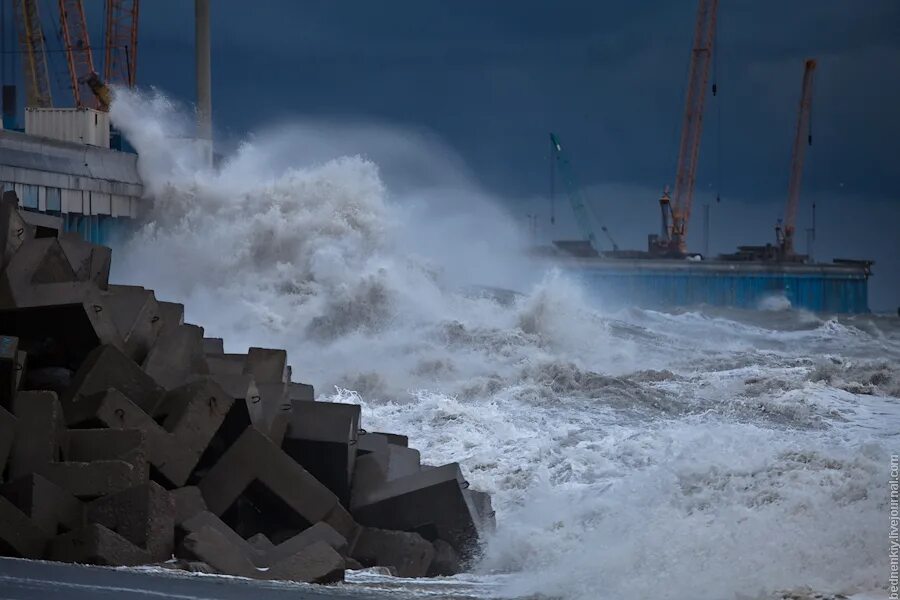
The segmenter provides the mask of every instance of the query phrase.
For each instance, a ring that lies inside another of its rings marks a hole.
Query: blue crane
[[[576,183],[569,160],[564,153],[558,137],[550,132],[551,149],[557,171],[564,182],[567,194],[574,213],[575,219],[586,241],[590,243],[594,250],[598,250],[597,239],[591,224],[590,214],[579,187]],[[618,247],[605,225],[599,228],[606,235],[614,251],[618,251]]]

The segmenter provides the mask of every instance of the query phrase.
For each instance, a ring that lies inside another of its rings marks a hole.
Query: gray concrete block
[[[95,429],[91,430],[69,430],[68,449],[64,454],[66,461],[46,464],[39,472],[45,477],[77,497],[86,500],[119,492],[147,482],[149,473],[144,435],[140,430]]]
[[[65,396],[62,401],[67,421],[70,425],[92,418],[96,411],[96,403],[89,398],[105,392],[110,388],[115,388],[146,413],[152,415],[155,408],[161,401],[165,392],[158,384],[133,361],[120,350],[107,345],[99,347],[90,353],[77,372],[69,395]]]
[[[97,523],[90,523],[83,528],[57,537],[50,541],[47,558],[54,561],[113,566],[135,566],[151,562],[149,554],[144,550],[136,546],[120,535]]]
[[[42,558],[48,539],[47,534],[39,527],[23,512],[10,501],[4,497],[0,496],[0,555],[35,559]]]
[[[9,410],[12,408],[12,401],[15,395],[17,388],[17,372],[19,368],[18,354],[19,338],[12,336],[0,335],[0,408],[5,408]]]
[[[4,270],[13,256],[24,242],[32,238],[32,229],[28,227],[22,218],[18,210],[18,198],[14,191],[6,190],[0,197],[0,271]]]
[[[471,503],[474,507],[479,521],[479,530],[486,532],[493,532],[496,528],[495,511],[493,510],[491,497],[489,493],[471,489],[465,489],[465,494],[469,496]]]
[[[359,524],[373,527],[417,532],[430,541],[440,538],[448,542],[465,559],[473,554],[479,542],[478,518],[469,496],[463,493],[465,484],[457,463],[450,464],[422,471],[413,475],[387,482],[377,489],[354,501],[353,516]]]
[[[387,436],[383,434],[364,432],[359,432],[357,447],[357,454],[362,455],[373,452],[388,452],[389,441]]]
[[[10,479],[14,479],[36,472],[41,472],[45,465],[60,459],[65,450],[68,438],[65,428],[65,422],[62,409],[54,392],[20,392],[15,399],[13,409],[18,422],[18,431],[9,463],[9,471]]]
[[[161,332],[174,329],[184,324],[184,304],[161,301],[158,302],[160,312]]]
[[[74,462],[52,463],[45,466],[41,471],[44,476],[80,499],[89,500],[109,494],[119,492],[147,481],[146,469],[138,469],[128,462],[121,460],[97,460],[90,462]]]
[[[152,561],[165,561],[172,555],[174,548],[175,501],[167,491],[154,482],[148,483],[100,498],[87,505],[86,516],[89,522],[97,523],[117,533],[135,545],[147,551]]]
[[[362,526],[350,556],[365,566],[394,566],[401,577],[423,577],[427,574],[436,550],[431,543],[416,533],[386,530]]]
[[[0,486],[0,495],[9,500],[49,537],[80,528],[84,522],[84,505],[69,493],[40,475],[33,473]]]
[[[327,523],[320,522],[277,545],[273,545],[262,553],[267,563],[276,563],[298,552],[316,542],[323,542],[327,544],[342,556],[346,556],[349,550],[348,540]]]
[[[251,506],[270,508],[274,506],[276,514],[266,515],[266,518],[282,524],[281,529],[295,528],[299,531],[316,522],[332,519],[339,524],[336,528],[343,536],[353,533],[341,519],[343,509],[339,505],[338,498],[256,428],[250,426],[225,453],[198,485],[211,511],[229,522],[227,511],[236,512],[240,509],[239,499]],[[246,532],[247,536],[262,532],[271,538],[274,531],[262,524],[254,531]]]
[[[282,449],[333,492],[345,506],[349,505],[359,428],[360,407],[356,405],[320,402],[299,402],[292,402],[290,422],[282,442]]]
[[[203,329],[195,325],[181,325],[174,328],[163,328],[142,365],[144,371],[165,389],[170,390],[190,382],[198,376],[209,375],[209,370],[203,350]]]
[[[288,398],[292,401],[307,401],[311,402],[315,400],[315,396],[314,387],[310,384],[294,382],[288,382]]]
[[[21,389],[27,367],[27,353],[21,350],[17,351],[17,361],[15,375],[14,390],[17,391]]]
[[[5,408],[0,407],[0,481],[2,481],[15,441],[17,426],[17,420],[12,413],[8,412]]]
[[[138,286],[111,285],[106,296],[106,301],[114,321],[123,339],[123,352],[138,364],[143,362],[158,337],[162,327],[159,305],[152,290],[147,290]]]
[[[84,362],[89,353],[99,345],[109,344],[121,349],[122,345],[121,337],[97,289],[89,300],[69,303],[63,303],[64,298],[46,286],[38,286],[42,295],[32,306],[0,309],[0,331],[20,338],[20,347],[28,351],[30,364],[45,367],[63,367],[74,371]]]
[[[268,538],[268,537],[261,533],[257,533],[246,540],[248,545],[259,555],[266,555],[276,547]]]
[[[218,375],[245,375],[252,378],[252,374],[245,374],[244,367],[247,355],[243,354],[226,354],[207,354],[207,363],[211,374]]]
[[[401,446],[408,447],[408,436],[395,433],[383,432],[372,432],[372,433],[383,436],[387,438],[389,444]]]
[[[271,565],[266,573],[267,578],[281,580],[325,584],[340,582],[344,579],[345,562],[342,556],[326,543],[319,541],[312,544],[297,553]]]
[[[388,448],[388,452],[389,458],[387,476],[387,481],[398,479],[418,473],[421,469],[420,452],[415,449],[391,444]]]
[[[428,577],[447,576],[456,575],[462,571],[461,562],[458,553],[454,550],[452,546],[443,540],[438,539],[433,542],[434,550],[434,557],[427,573]]]
[[[206,563],[219,573],[250,578],[263,578],[263,572],[252,563],[249,557],[227,539],[223,533],[211,527],[202,527],[196,531],[192,531],[183,539],[179,554],[183,557],[192,558]]]
[[[350,505],[351,509],[365,501],[369,494],[378,490],[385,482],[416,474],[420,469],[420,455],[418,450],[397,445],[389,444],[385,442],[381,451],[370,452],[357,458],[354,473]],[[374,434],[369,434],[360,438],[365,438]]]
[[[287,366],[287,354],[285,350],[277,349],[268,349],[251,347],[248,352],[243,369],[244,374],[252,375],[258,384],[271,383],[285,383],[289,382]]]
[[[174,503],[174,518],[176,526],[180,526],[186,521],[199,513],[208,511],[206,504],[199,489],[195,486],[186,486],[170,492]]]
[[[75,275],[77,281],[91,282],[103,290],[108,289],[109,276],[111,264],[111,249],[108,247],[92,244],[74,236],[60,236],[58,241]]]
[[[203,348],[205,354],[220,355],[224,355],[224,342],[223,338],[215,338],[203,337]]]

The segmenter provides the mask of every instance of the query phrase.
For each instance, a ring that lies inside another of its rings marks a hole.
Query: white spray
[[[140,172],[155,203],[147,223],[116,255],[114,274],[119,281],[155,287],[158,297],[185,302],[188,317],[238,352],[250,345],[287,348],[298,379],[314,383],[322,399],[362,402],[367,428],[405,431],[428,462],[460,461],[473,486],[493,492],[500,526],[476,569],[488,583],[496,572],[517,574],[502,580],[507,595],[541,593],[569,598],[732,598],[805,585],[831,591],[879,588],[887,578],[884,527],[888,435],[900,427],[896,398],[897,372],[890,366],[864,397],[836,384],[881,367],[854,368],[875,350],[897,362],[900,348],[896,331],[875,333],[805,315],[787,331],[695,313],[677,315],[631,310],[608,316],[595,311],[579,288],[558,273],[542,273],[520,255],[525,243],[515,219],[473,184],[461,160],[423,133],[366,124],[294,124],[246,139],[215,171],[200,170],[187,135],[190,124],[165,97],[121,91],[111,116],[140,153]],[[525,291],[506,303],[457,291],[472,283]]]

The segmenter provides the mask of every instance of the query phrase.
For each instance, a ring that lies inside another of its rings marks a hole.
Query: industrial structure
[[[102,54],[104,76],[100,78],[82,0],[58,0],[58,14],[41,14],[40,9],[50,7],[35,0],[15,0],[2,5],[4,10],[11,4],[25,91],[24,128],[18,127],[16,78],[8,77],[3,83],[3,126],[0,133],[0,188],[16,191],[25,217],[37,221],[57,220],[60,227],[95,243],[107,243],[114,230],[128,227],[139,214],[143,187],[137,168],[137,155],[119,150],[117,140],[111,131],[108,110],[111,96],[107,82],[129,86],[135,85],[139,0],[105,0],[104,50]],[[45,30],[51,28],[59,30],[68,73],[56,73],[58,80],[68,81],[68,90],[53,90]]]
[[[777,296],[788,300],[792,306],[821,312],[838,313],[868,312],[868,282],[873,262],[864,260],[835,259],[832,263],[814,263],[810,256],[797,253],[795,247],[796,221],[800,200],[800,187],[806,147],[811,144],[810,119],[816,60],[805,61],[798,119],[793,145],[787,199],[783,218],[776,226],[774,243],[757,246],[740,246],[736,252],[712,258],[688,250],[687,242],[701,142],[704,107],[716,36],[718,0],[699,0],[693,40],[675,181],[671,195],[666,185],[659,201],[661,212],[661,233],[648,235],[648,250],[620,250],[605,225],[600,226],[613,249],[601,252],[590,218],[591,207],[575,184],[568,158],[564,155],[557,136],[551,133],[551,204],[556,173],[562,178],[582,237],[576,240],[556,240],[553,250],[545,251],[609,303],[616,305],[637,305],[660,308],[706,304],[756,309],[767,297]]]

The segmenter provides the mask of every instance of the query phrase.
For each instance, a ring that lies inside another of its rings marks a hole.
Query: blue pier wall
[[[591,264],[587,261],[565,267],[603,302],[614,307],[633,305],[650,308],[661,308],[706,305],[756,309],[768,297],[786,297],[793,307],[824,313],[868,313],[868,275],[863,268],[833,265],[806,265],[772,266],[756,264],[710,263],[692,265],[679,261],[624,261],[596,261],[610,264]]]

